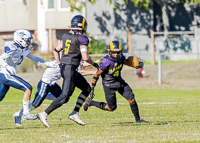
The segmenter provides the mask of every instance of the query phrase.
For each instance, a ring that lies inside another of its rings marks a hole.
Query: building
[[[64,32],[69,31],[70,22],[73,16],[81,13],[77,12],[71,12],[69,4],[64,0],[0,0],[0,20],[1,18],[0,27],[0,52],[2,54],[4,46],[13,41],[13,33],[15,30],[23,28],[31,31],[36,42],[40,44],[39,49],[42,53],[46,53],[51,52],[53,48],[55,48]]]

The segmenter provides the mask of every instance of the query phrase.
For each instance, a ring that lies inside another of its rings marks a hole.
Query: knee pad
[[[69,97],[65,96],[64,97],[62,93],[59,98],[58,96],[58,98],[60,103],[63,104],[68,102],[69,101]]]
[[[117,105],[112,105],[110,108],[110,106],[108,107],[112,110],[110,111],[113,111],[117,109]]]

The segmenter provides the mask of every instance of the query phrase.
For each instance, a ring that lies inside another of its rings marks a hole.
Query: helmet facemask
[[[117,41],[113,41],[109,44],[108,48],[108,52],[111,59],[115,62],[119,61],[122,57],[123,53],[122,55],[122,48],[121,43],[120,43]],[[114,57],[113,54],[116,53],[116,54]]]
[[[31,45],[32,41],[32,36],[31,32],[25,29],[20,29],[16,31],[15,30],[14,37],[14,42],[21,46],[21,47],[25,48]]]

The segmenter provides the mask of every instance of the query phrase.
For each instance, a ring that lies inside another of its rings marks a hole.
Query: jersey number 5
[[[71,41],[72,40],[68,40],[68,38],[65,43],[65,45],[64,54],[68,54],[69,49]]]

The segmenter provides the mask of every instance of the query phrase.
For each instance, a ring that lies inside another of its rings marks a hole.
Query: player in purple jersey
[[[63,79],[62,92],[60,96],[54,100],[48,108],[44,111],[43,112],[38,114],[37,116],[46,127],[50,127],[47,120],[48,115],[56,109],[62,106],[63,104],[68,102],[71,96],[74,91],[76,84],[79,80],[78,78],[84,78],[81,74],[80,77],[76,76],[77,72],[77,69],[81,60],[82,59],[94,66],[98,68],[98,64],[93,62],[90,58],[87,52],[87,47],[89,43],[89,39],[84,35],[82,34],[86,31],[87,27],[87,23],[86,20],[83,16],[79,15],[76,15],[71,21],[71,28],[70,32],[66,33],[62,36],[62,42],[54,49],[53,53],[58,64],[59,64],[61,71],[61,75]],[[82,102],[81,101],[80,108],[88,95],[89,95],[91,88],[88,83],[88,87],[87,85],[87,81],[86,80],[82,80],[82,82],[78,84],[85,87],[85,92],[81,94],[83,95],[81,98]],[[78,120],[81,120],[78,111],[74,112],[73,112],[69,115],[69,119],[73,120],[78,123]],[[61,58],[61,60],[59,56],[59,51],[63,50],[63,52]],[[76,110],[79,110],[78,107]],[[80,124],[83,125],[85,124]]]
[[[127,99],[130,105],[131,110],[135,117],[136,122],[139,123],[150,123],[140,118],[139,113],[138,106],[133,92],[129,85],[123,80],[121,76],[121,72],[123,65],[123,64],[128,65],[128,60],[123,56],[121,43],[117,41],[113,41],[109,44],[108,48],[109,54],[100,60],[99,64],[99,68],[95,75],[94,75],[92,83],[92,88],[90,94],[91,97],[87,97],[86,101],[83,107],[86,112],[89,106],[94,106],[103,110],[112,111],[113,111],[117,108],[116,97],[116,91],[118,91],[123,97]],[[98,79],[101,74],[102,80],[102,82],[106,99],[107,103],[95,101],[91,99],[92,98],[94,97],[94,88]],[[135,68],[139,68],[143,67],[143,63],[139,62],[138,66]]]

